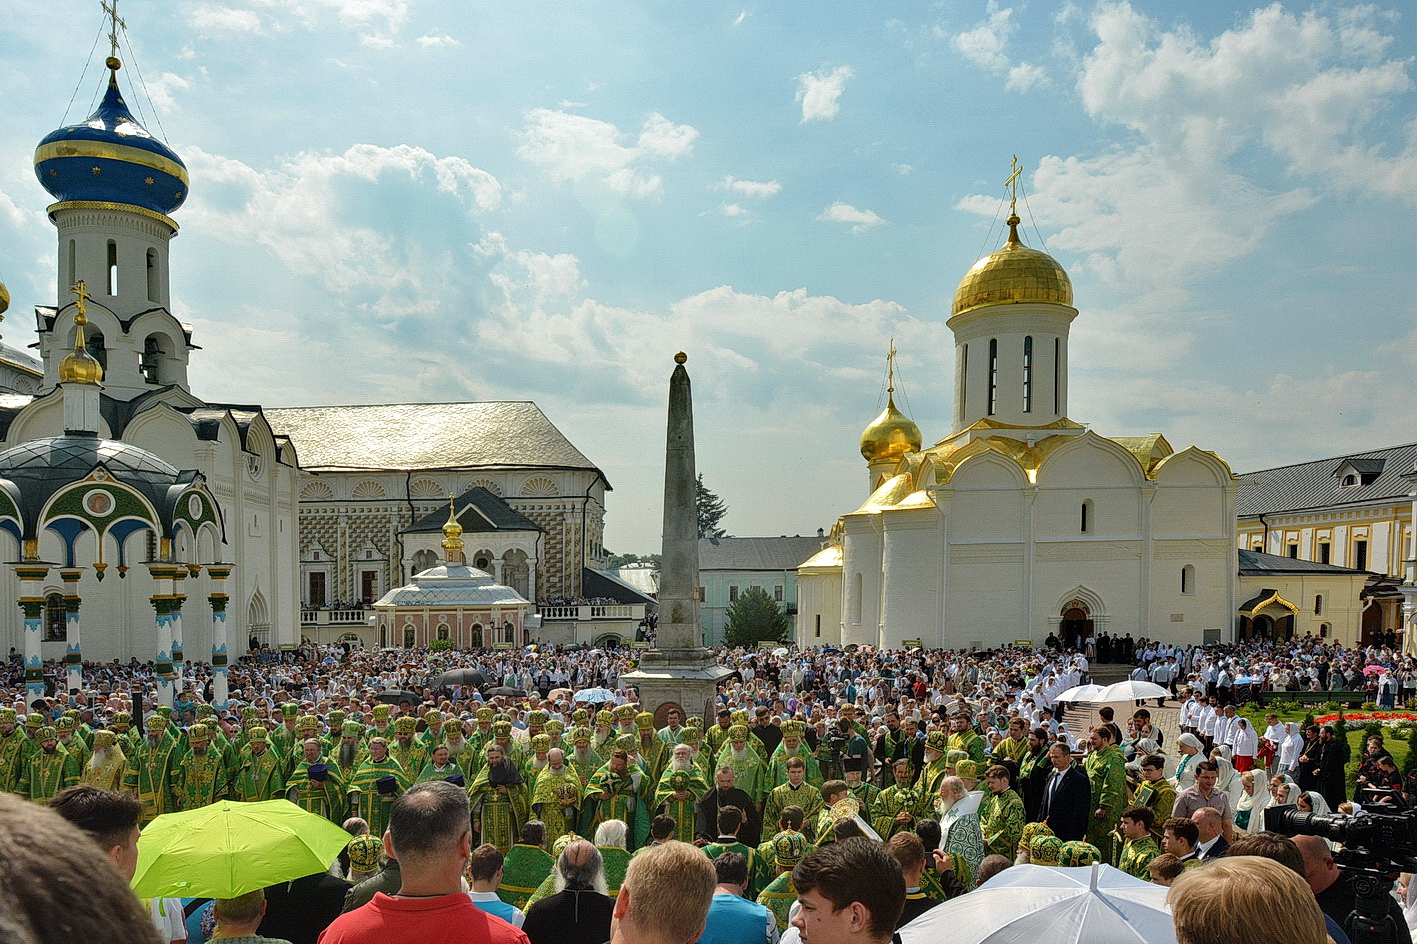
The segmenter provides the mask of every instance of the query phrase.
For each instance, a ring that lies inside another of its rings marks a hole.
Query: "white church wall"
[[[927,507],[891,514],[890,526],[883,534],[883,600],[881,626],[878,645],[889,648],[900,648],[904,639],[930,640],[936,635],[942,604],[942,592],[938,550],[942,543],[942,520],[934,508]]]

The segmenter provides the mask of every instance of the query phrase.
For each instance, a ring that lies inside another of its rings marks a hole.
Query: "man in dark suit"
[[[1056,741],[1048,749],[1048,759],[1053,768],[1045,783],[1039,812],[1040,820],[1048,825],[1055,835],[1064,841],[1085,839],[1091,805],[1091,786],[1087,774],[1073,763],[1071,755],[1065,744]]]
[[[1203,862],[1222,857],[1228,854],[1230,845],[1223,834],[1224,819],[1218,810],[1211,807],[1204,807],[1195,811],[1191,818],[1198,828],[1198,841],[1196,845],[1196,857]]]
[[[708,791],[698,805],[695,820],[695,838],[703,844],[711,843],[719,835],[717,826],[719,809],[726,806],[735,806],[746,814],[747,818],[740,833],[740,841],[754,848],[761,840],[761,815],[750,795],[734,785],[735,775],[732,768],[724,766],[716,772],[716,787]]]

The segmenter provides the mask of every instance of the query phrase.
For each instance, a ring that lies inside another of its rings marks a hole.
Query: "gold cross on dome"
[[[110,19],[110,32],[111,56],[117,59],[119,43],[118,32],[121,28],[126,30],[126,23],[118,17],[117,10],[118,0],[101,0],[101,7]]]
[[[76,307],[78,314],[82,315],[86,314],[86,302],[94,297],[88,291],[86,287],[85,281],[81,279],[76,282],[69,292],[77,296]]]
[[[1011,172],[1006,181],[1006,185],[1010,190],[1011,195],[1010,208],[1010,216],[1016,216],[1016,206],[1018,186],[1017,181],[1021,174],[1022,170],[1016,155],[1013,155],[1011,162]]]
[[[889,342],[888,354],[887,358],[888,362],[888,393],[893,393],[894,360],[897,354],[897,350],[894,344],[893,335]]]

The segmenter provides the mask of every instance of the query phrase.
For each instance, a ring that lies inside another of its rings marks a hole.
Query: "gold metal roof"
[[[843,547],[839,544],[830,544],[802,563],[798,565],[798,569],[813,568],[829,568],[842,566],[843,560]]]
[[[1005,245],[995,252],[975,263],[960,283],[954,297],[951,314],[958,315],[985,306],[1001,304],[1036,302],[1073,306],[1073,291],[1069,276],[1059,263],[1048,254],[1024,245],[1017,232],[1019,217],[1009,216],[1010,233]]]
[[[860,453],[870,462],[885,460],[898,460],[908,453],[918,451],[922,444],[922,435],[918,426],[896,408],[891,393],[886,407],[862,433],[860,441]]]

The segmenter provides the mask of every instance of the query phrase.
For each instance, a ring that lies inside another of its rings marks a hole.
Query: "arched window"
[[[1094,507],[1093,500],[1089,499],[1083,502],[1081,506],[1080,523],[1080,529],[1081,533],[1090,533],[1095,530]]]
[[[1033,363],[1033,339],[1030,335],[1024,338],[1023,359],[1023,366],[1022,405],[1023,412],[1027,413],[1031,412],[1032,404]]]
[[[1314,609],[1314,615],[1322,615],[1323,611],[1323,604],[1324,602],[1322,593],[1315,596]]]
[[[155,385],[161,382],[161,374],[162,358],[165,353],[162,348],[161,339],[156,335],[150,335],[144,341],[144,348],[140,360],[140,370],[146,383]]]
[[[1327,638],[1330,633],[1330,625],[1326,623],[1322,623],[1320,626],[1320,638]]]
[[[437,628],[437,640],[446,640],[450,639],[450,630],[448,625],[444,623],[440,623]]]
[[[50,641],[63,641],[66,637],[66,612],[64,599],[62,594],[56,592],[46,596],[45,605],[45,640]]]
[[[484,646],[483,633],[483,629],[480,623],[474,623],[471,629],[470,638],[470,644],[472,648],[481,648]]]
[[[993,416],[996,412],[997,404],[998,349],[998,339],[990,339],[989,346],[988,386],[987,415]]]
[[[1184,565],[1181,571],[1181,593],[1189,595],[1195,593],[1195,569],[1193,565]]]
[[[118,260],[116,242],[110,239],[107,243],[106,280],[107,295],[112,297],[117,295],[117,276]]]
[[[403,648],[410,649],[415,646],[415,638],[416,634],[415,629],[412,624],[406,624],[403,633]]]
[[[960,393],[961,401],[961,411],[967,411],[968,407],[968,346],[967,344],[962,347],[961,358],[961,389]]]
[[[77,281],[76,248],[76,241],[71,239],[68,244],[68,275],[67,284],[73,285]]]

